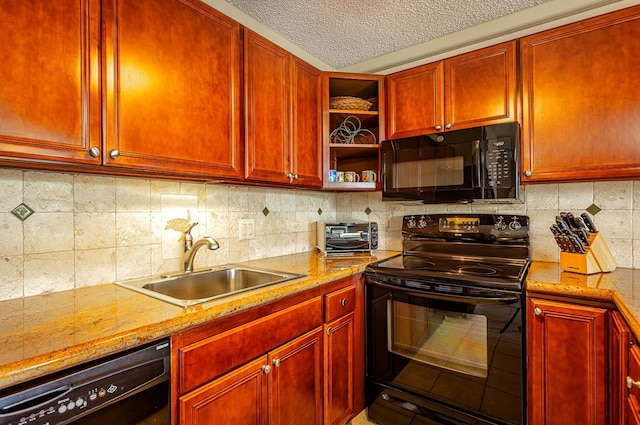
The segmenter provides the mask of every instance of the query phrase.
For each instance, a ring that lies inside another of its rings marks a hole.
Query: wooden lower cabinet
[[[630,381],[628,386],[627,384],[626,401],[626,413],[625,423],[629,425],[640,425],[640,389],[637,384],[640,384],[640,347],[633,345],[629,351],[629,365],[628,374],[625,378],[625,385],[628,378]],[[631,388],[627,388],[630,384]]]
[[[297,424],[322,425],[322,328],[317,328],[263,356],[179,398],[180,424],[198,424],[217,425],[238,424],[255,425],[266,424],[277,425]]]
[[[342,425],[354,414],[353,408],[354,352],[354,314],[351,313],[325,325],[325,392],[324,397],[325,425]]]
[[[264,356],[179,398],[178,404],[180,417],[179,424],[213,424],[256,425],[267,425],[267,376],[263,370],[267,363],[267,357]]]
[[[528,423],[538,425],[565,425],[569,424],[594,425],[604,425],[608,423],[607,402],[607,313],[607,309],[541,299],[531,298],[527,300],[528,316],[527,328],[528,348]]]
[[[626,380],[629,370],[629,355],[630,331],[628,326],[622,316],[618,311],[611,311],[609,319],[609,423],[611,425],[623,425],[627,423],[626,406],[627,391]]]

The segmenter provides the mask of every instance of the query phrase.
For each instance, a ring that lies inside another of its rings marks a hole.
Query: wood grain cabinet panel
[[[521,65],[523,76],[523,182],[585,180],[640,177],[640,92],[638,88],[638,71],[640,64],[640,7],[633,7],[533,35],[521,39]]]
[[[634,385],[632,385],[627,394],[626,401],[626,424],[631,425],[636,425],[640,424],[640,388]],[[628,376],[634,381],[640,382],[640,348],[637,346],[632,346],[629,351],[629,372]]]
[[[131,1],[109,0],[103,2],[104,35],[103,46],[103,79],[105,110],[105,148],[103,159],[105,166],[142,169],[146,171],[214,177],[242,178],[241,101],[241,29],[239,24],[199,1],[185,0],[151,0]]]
[[[607,402],[607,309],[531,298],[527,300],[528,316],[527,333],[528,343],[528,423],[539,425],[553,425],[580,424],[604,425],[608,423]]]
[[[387,76],[387,107],[388,131],[387,138],[391,139],[512,121],[517,121],[517,41],[510,41],[437,62],[398,72]]]
[[[287,184],[318,186],[322,185],[321,104],[321,72],[301,61],[285,50],[257,34],[245,29],[245,103],[246,163],[245,176],[247,180]]]
[[[30,2],[18,0],[2,0],[0,6],[0,70],[0,156],[15,159],[25,159],[93,164],[100,164],[101,132],[99,86],[99,70],[100,2],[95,0],[69,0]],[[90,155],[93,147],[95,156]]]
[[[354,357],[355,339],[355,332],[354,313],[352,312],[325,325],[325,389],[324,393],[325,425],[343,425],[354,413],[354,393],[354,372],[356,365],[356,361]]]
[[[612,311],[609,320],[610,337],[609,354],[609,425],[626,425],[626,401],[627,395],[626,378],[629,372],[629,364],[630,330],[619,311]]]

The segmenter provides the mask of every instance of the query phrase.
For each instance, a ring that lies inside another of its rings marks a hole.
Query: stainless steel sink
[[[231,265],[224,267],[193,272],[161,276],[162,277],[137,279],[115,282],[120,286],[184,307],[190,306],[245,291],[302,277],[306,275],[283,272],[272,270]]]

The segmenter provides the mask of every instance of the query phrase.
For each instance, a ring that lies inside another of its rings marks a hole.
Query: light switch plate
[[[255,238],[255,227],[253,219],[240,219],[239,222],[239,240],[246,240]]]

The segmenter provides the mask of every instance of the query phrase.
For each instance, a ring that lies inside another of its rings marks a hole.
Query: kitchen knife
[[[574,234],[570,234],[572,235],[566,235],[571,245],[573,246],[574,250],[573,252],[584,254],[586,253],[586,251],[582,243],[578,237]]]
[[[576,226],[575,232],[580,238],[586,247],[590,245],[588,238],[589,229],[588,229],[586,224],[581,216],[574,218],[574,223],[575,221],[577,228]]]
[[[590,216],[589,216],[586,212],[581,214],[581,218],[585,221],[584,222],[591,233],[595,233],[598,231],[597,230]]]
[[[561,239],[561,232],[556,224],[555,224],[550,227],[551,232],[554,236],[555,239],[557,244],[561,250],[562,251],[566,251],[567,249],[564,240]]]

